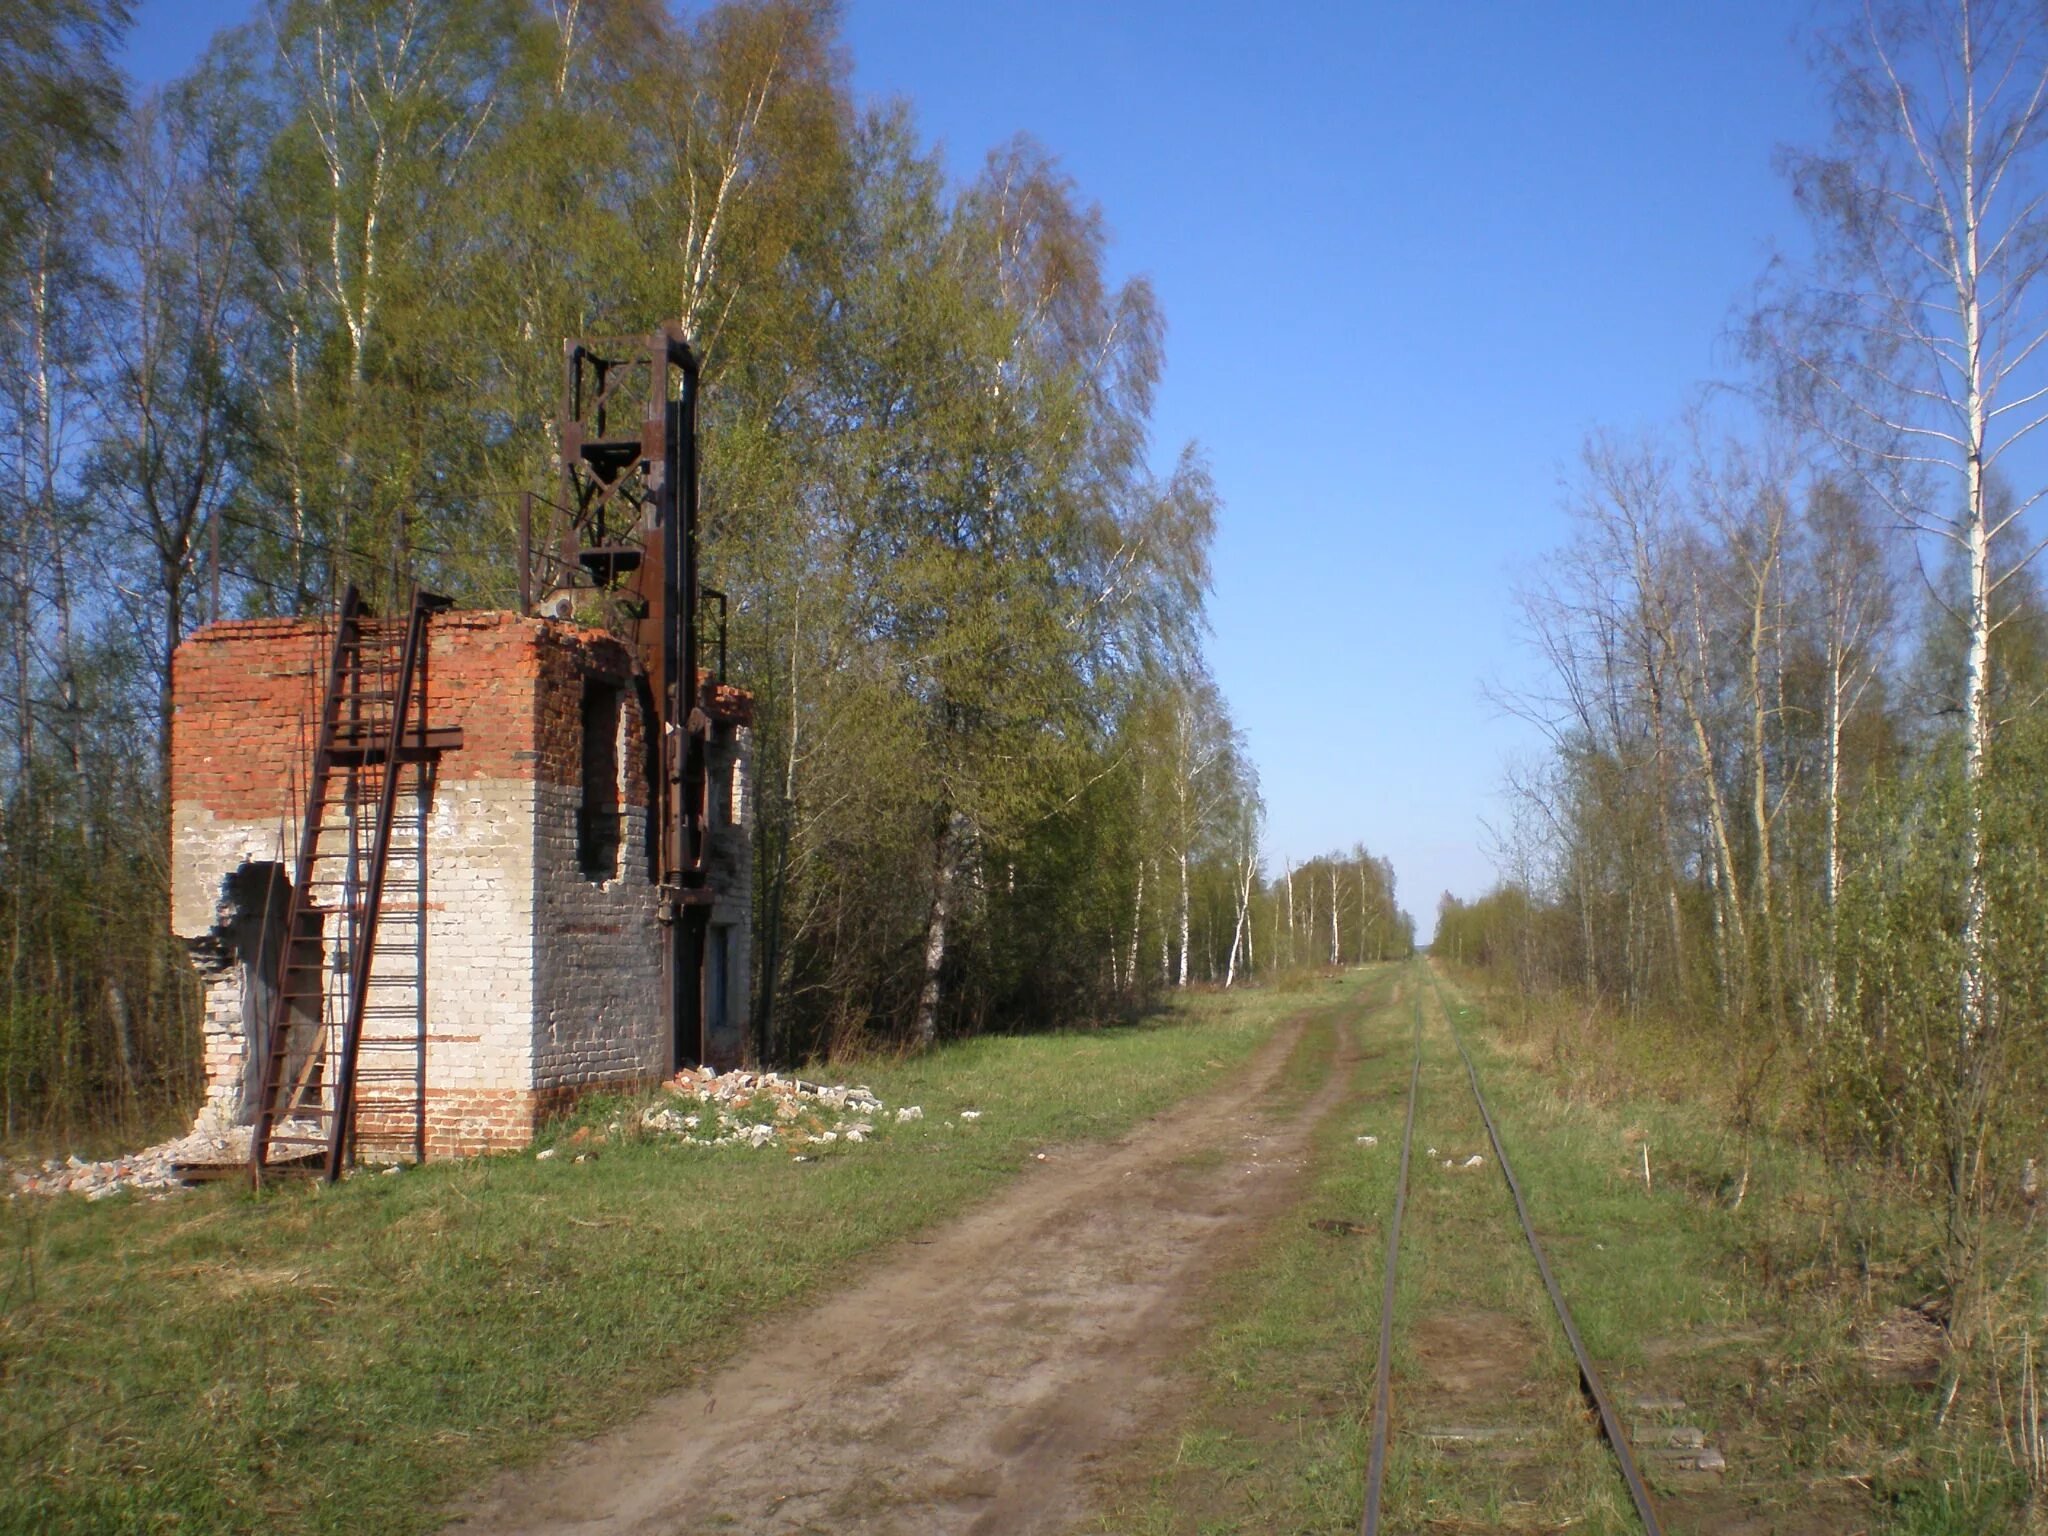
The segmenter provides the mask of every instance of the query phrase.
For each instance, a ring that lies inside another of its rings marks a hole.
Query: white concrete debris
[[[1375,1147],[1379,1143],[1376,1135],[1366,1135],[1360,1135],[1355,1138],[1356,1144],[1367,1147]]]
[[[645,1108],[639,1118],[640,1130],[671,1136],[686,1145],[705,1147],[742,1146],[757,1149],[777,1144],[791,1149],[829,1146],[841,1141],[859,1144],[875,1133],[874,1119],[883,1112],[881,1100],[867,1086],[822,1085],[774,1072],[733,1071],[722,1074],[707,1068],[686,1069],[664,1085],[664,1096],[700,1106],[687,1112],[660,1101]],[[922,1109],[915,1107],[897,1111],[898,1122],[922,1119]]]
[[[1467,1168],[1475,1168],[1483,1165],[1485,1161],[1484,1155],[1474,1154],[1466,1160],[1463,1166]]]
[[[973,1122],[981,1118],[983,1111],[970,1109],[960,1111],[958,1118],[964,1121]]]
[[[896,1120],[900,1123],[922,1120],[923,1112],[920,1106],[908,1106],[897,1109],[896,1114]]]
[[[208,1127],[119,1158],[88,1162],[73,1155],[61,1161],[51,1159],[32,1166],[0,1166],[12,1196],[76,1194],[95,1201],[127,1189],[158,1198],[187,1187],[177,1171],[181,1168],[238,1168],[248,1164],[251,1127]],[[294,1120],[277,1127],[276,1136],[301,1137],[321,1134],[315,1123]]]

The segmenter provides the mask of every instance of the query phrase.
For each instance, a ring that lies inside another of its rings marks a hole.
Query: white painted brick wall
[[[453,781],[440,784],[428,825],[427,1012],[427,1079],[429,1088],[526,1089],[534,1088],[535,946],[535,786],[529,781]],[[180,803],[173,811],[173,930],[188,941],[203,939],[216,924],[223,881],[246,862],[296,862],[279,826],[222,821],[201,807]],[[205,987],[204,1057],[208,1088],[208,1118],[233,1110],[245,1044],[242,1026],[242,967],[238,964],[202,970]],[[373,1033],[392,1033],[397,1026],[382,1024]]]
[[[535,1086],[532,1024],[535,1002],[534,911],[536,786],[527,780],[455,780],[441,785],[428,829],[428,1083],[430,1088],[527,1089]]]
[[[532,1040],[533,1086],[544,1089],[653,1078],[669,1070],[660,963],[663,936],[648,875],[646,810],[624,804],[617,874],[609,880],[592,880],[579,868],[577,822],[581,791],[571,787],[539,784],[534,825],[536,1006]]]

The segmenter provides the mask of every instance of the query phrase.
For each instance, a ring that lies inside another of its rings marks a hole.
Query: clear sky
[[[1271,868],[1357,841],[1394,860],[1404,902],[1427,934],[1441,890],[1476,895],[1492,880],[1483,821],[1499,819],[1502,765],[1534,742],[1481,696],[1484,682],[1525,676],[1510,599],[1515,576],[1564,537],[1558,480],[1588,427],[1649,425],[1672,416],[1701,382],[1733,372],[1724,330],[1773,246],[1798,242],[1792,205],[1771,161],[1777,145],[1819,139],[1824,119],[1799,32],[1810,12],[1790,0],[1611,0],[1227,5],[1208,0],[844,0],[845,34],[862,93],[905,97],[963,178],[992,146],[1021,131],[1045,143],[1107,214],[1117,269],[1151,276],[1171,327],[1156,446],[1163,465],[1191,438],[1207,450],[1225,505],[1216,546],[1210,658],[1263,779]],[[141,0],[126,62],[145,81],[187,68],[217,27],[248,15],[248,0]]]

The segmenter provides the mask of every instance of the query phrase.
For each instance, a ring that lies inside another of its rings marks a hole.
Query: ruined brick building
[[[252,1126],[259,1172],[273,1137],[300,1161],[325,1145],[331,1176],[358,1154],[423,1158],[526,1144],[542,1119],[588,1089],[649,1084],[686,1064],[737,1065],[745,1053],[750,954],[749,695],[698,664],[693,357],[672,332],[635,343],[569,344],[563,423],[565,533],[553,580],[610,621],[604,627],[523,612],[463,611],[416,593],[409,619],[373,617],[351,590],[334,616],[218,622],[189,637],[174,656],[171,760],[173,929],[188,942],[205,982],[206,1127]],[[565,614],[574,603],[521,604]]]
[[[447,612],[430,622],[428,719],[457,746],[442,749],[425,817],[425,1137],[428,1156],[524,1144],[541,1116],[586,1088],[650,1082],[693,1060],[735,1064],[744,1050],[751,846],[747,830],[749,696],[709,681],[711,911],[701,1041],[666,1037],[656,894],[649,864],[648,722],[625,643],[602,631],[504,612]],[[210,1119],[245,1122],[253,1112],[249,1017],[282,936],[262,932],[281,923],[329,628],[311,620],[254,620],[214,624],[189,639],[175,657],[172,780],[173,929],[191,944],[206,984],[205,1053]]]

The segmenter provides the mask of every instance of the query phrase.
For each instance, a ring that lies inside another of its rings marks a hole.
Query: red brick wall
[[[252,821],[275,820],[286,811],[295,784],[300,798],[328,646],[314,624],[284,620],[254,620],[216,624],[198,632],[177,649],[173,659],[174,713],[171,748],[172,800],[196,802],[217,816]]]
[[[299,810],[332,649],[332,628],[310,620],[252,620],[220,623],[200,630],[179,647],[173,661],[172,798],[224,819],[264,821]],[[507,614],[460,614],[437,617],[429,626],[428,687],[430,726],[464,728],[465,746],[442,761],[444,778],[531,778],[534,695],[538,669],[534,643],[536,623]]]
[[[428,1118],[427,1153],[430,1159],[528,1147],[543,1124],[570,1112],[581,1098],[592,1092],[635,1092],[653,1087],[655,1078],[542,1090],[437,1090],[430,1087],[427,1093]]]
[[[199,630],[178,649],[173,664],[172,796],[227,819],[265,821],[298,809],[331,652],[332,630],[311,620],[228,621]],[[534,780],[574,785],[580,774],[581,685],[587,673],[627,683],[632,663],[627,647],[614,637],[567,624],[497,612],[437,615],[429,624],[428,724],[463,729],[464,746],[442,758],[442,780]],[[640,711],[629,706],[628,748],[637,771],[645,750]],[[630,804],[645,803],[644,777],[636,771],[628,776]]]
[[[535,1064],[528,1047],[539,1016],[528,980],[540,964],[536,918],[549,943],[589,949],[592,940],[553,932],[581,912],[548,896],[512,850],[501,878],[489,866],[501,851],[488,840],[534,841],[534,816],[565,825],[568,853],[543,850],[545,857],[574,859],[574,804],[581,778],[583,683],[592,674],[623,685],[623,805],[644,811],[646,734],[629,649],[615,637],[574,625],[497,613],[454,612],[429,622],[428,725],[462,729],[465,743],[441,758],[439,802],[478,834],[458,833],[466,882],[446,863],[447,881],[430,885],[436,947],[429,950],[428,1144],[430,1156],[526,1145],[555,1097],[534,1091]],[[210,625],[175,653],[172,751],[175,881],[188,938],[205,931],[222,879],[246,858],[291,858],[280,833],[300,812],[332,642],[332,628],[313,621],[251,620]],[[568,870],[574,897],[651,918],[640,843],[628,842],[624,864],[644,876],[605,895]],[[659,977],[656,948],[625,935],[628,957]],[[230,1076],[238,1055],[226,1050],[209,1053],[209,1070]],[[239,991],[222,999],[222,1019],[238,1026]],[[492,785],[536,784],[537,797],[492,791]],[[636,1048],[626,1051],[628,1073],[645,1073]],[[521,985],[490,987],[493,966]],[[488,994],[480,1004],[465,1000],[465,988]],[[509,820],[498,808],[517,799]]]
[[[531,1142],[536,1125],[536,1095],[530,1090],[445,1090],[429,1087],[426,1096],[428,1117],[427,1156],[431,1159],[524,1147]]]
[[[532,621],[547,624],[547,634],[536,654],[538,690],[538,735],[535,760],[526,765],[529,775],[554,784],[579,785],[582,773],[582,703],[585,678],[600,678],[622,688],[620,715],[626,726],[620,761],[623,781],[623,805],[648,805],[645,728],[640,685],[633,679],[633,655],[624,643],[606,633],[550,621]]]

